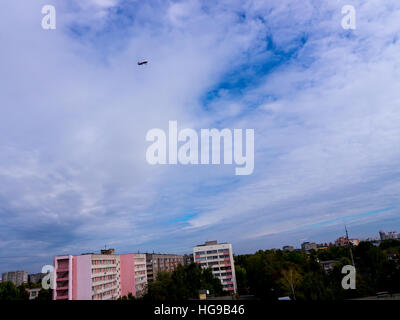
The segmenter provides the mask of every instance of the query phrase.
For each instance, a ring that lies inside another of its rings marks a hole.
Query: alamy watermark
[[[40,12],[45,15],[42,19],[41,25],[44,30],[52,30],[56,29],[56,10],[54,6],[52,5],[46,5],[42,7],[42,11]]]
[[[349,29],[355,30],[356,28],[356,11],[353,5],[346,5],[344,6],[343,6],[341,11],[344,16],[341,21],[341,24],[342,28],[346,30]]]
[[[42,267],[42,273],[47,274],[43,277],[42,282],[42,288],[47,290],[50,289],[54,289],[54,267],[51,265],[46,265]]]
[[[356,11],[353,5],[344,5],[341,10],[342,15],[346,15],[341,19],[341,25],[343,29],[349,29],[356,30]],[[42,28],[45,30],[52,30],[56,29],[56,8],[52,5],[43,5],[41,12],[45,15],[42,19]]]
[[[342,274],[346,274],[347,275],[343,277],[341,284],[343,289],[347,290],[350,289],[356,289],[356,268],[352,265],[344,265],[341,271]]]
[[[191,164],[196,165],[201,164],[205,165],[210,164],[210,150],[211,152],[211,164],[216,165],[221,164],[221,140],[223,140],[223,164],[233,164],[233,162],[240,167],[235,168],[235,175],[249,175],[253,173],[254,167],[254,129],[245,129],[245,153],[243,153],[243,129],[200,129],[200,140],[198,134],[194,129],[186,128],[178,132],[177,121],[169,121],[168,137],[163,129],[154,128],[148,131],[146,137],[146,141],[153,142],[148,148],[146,154],[146,159],[148,163],[152,165],[161,164],[177,164],[178,162],[183,165]],[[178,149],[178,142],[184,143]]]

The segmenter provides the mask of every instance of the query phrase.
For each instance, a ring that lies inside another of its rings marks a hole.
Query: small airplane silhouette
[[[143,65],[148,63],[148,61],[142,61],[137,63],[139,64],[137,65]]]

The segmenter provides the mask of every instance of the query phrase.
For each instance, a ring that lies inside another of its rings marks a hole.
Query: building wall
[[[128,296],[129,293],[132,293],[132,295],[136,296],[135,279],[135,271],[134,254],[123,254],[121,255],[120,256],[120,264],[121,286],[121,296]]]
[[[47,275],[44,273],[37,273],[35,274],[29,274],[28,277],[29,282],[34,283],[41,283],[42,279]]]
[[[8,281],[10,281],[14,283],[14,285],[19,286],[23,283],[27,283],[28,281],[28,272],[26,271],[13,271],[11,272],[7,272],[2,274],[2,280],[3,282]]]
[[[92,300],[92,281],[91,274],[92,264],[91,255],[81,255],[79,256],[74,256],[73,259],[73,295],[72,300]]]

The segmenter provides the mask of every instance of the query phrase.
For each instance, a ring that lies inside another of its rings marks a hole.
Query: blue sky
[[[6,0],[1,3],[0,26],[0,271],[19,269],[37,272],[56,255],[98,251],[105,245],[115,247],[118,252],[190,252],[194,245],[213,239],[231,242],[237,254],[291,244],[298,247],[303,240],[329,242],[342,235],[346,223],[351,234],[357,237],[377,236],[379,229],[400,231],[399,205],[400,175],[398,164],[400,157],[400,63],[399,58],[400,4],[397,0],[339,1],[245,1],[225,0],[214,3],[204,1],[52,0]],[[251,176],[234,176],[234,166],[150,166],[146,161],[146,132],[153,128],[167,129],[169,120],[177,120],[179,128],[247,128],[255,130],[255,169]],[[57,30],[46,31],[41,28],[41,6],[50,3],[57,9]],[[356,6],[357,30],[343,30],[341,8],[347,4]],[[137,60],[148,59],[149,65],[138,67]]]

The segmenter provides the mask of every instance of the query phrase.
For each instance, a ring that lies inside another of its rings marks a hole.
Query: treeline
[[[260,299],[275,300],[279,297],[288,296],[292,299],[301,300],[338,300],[362,297],[374,295],[378,292],[386,291],[392,293],[400,293],[400,241],[394,240],[388,240],[381,243],[379,247],[375,246],[369,242],[362,242],[357,246],[351,246],[356,270],[356,289],[343,290],[341,283],[344,276],[341,272],[343,266],[352,264],[349,247],[333,246],[326,250],[312,251],[308,254],[303,251],[262,250],[250,255],[240,255],[235,257],[235,268],[239,295],[254,295]],[[325,272],[320,263],[331,259],[336,261],[332,270]]]
[[[174,300],[178,300],[199,299],[199,290],[208,290],[211,295],[217,296],[226,295],[223,290],[220,280],[214,277],[210,269],[202,269],[199,264],[192,263],[192,264],[184,266],[180,265],[172,272],[158,272],[156,280],[148,284],[147,292],[142,299],[147,300],[157,301]]]
[[[26,283],[19,285],[21,286],[16,286],[13,282],[9,281],[0,283],[0,300],[6,300],[10,301],[17,300],[29,300],[29,294],[27,289],[34,288],[40,288],[42,284],[38,283]],[[46,290],[42,288],[39,292],[38,296],[35,300],[52,300],[52,289]]]

